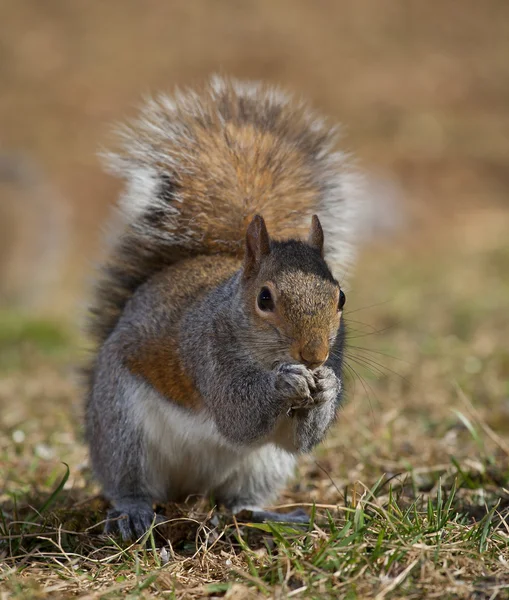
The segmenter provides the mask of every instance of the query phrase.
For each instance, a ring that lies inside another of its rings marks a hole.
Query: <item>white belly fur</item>
[[[130,396],[130,407],[135,413],[136,422],[141,424],[147,448],[145,471],[147,477],[146,483],[154,499],[161,502],[182,499],[191,494],[205,494],[217,488],[237,469],[255,463],[271,463],[272,468],[285,478],[292,473],[295,463],[295,457],[270,443],[254,448],[239,448],[232,445],[219,433],[213,420],[205,413],[192,413],[165,398],[147,384],[133,379]]]

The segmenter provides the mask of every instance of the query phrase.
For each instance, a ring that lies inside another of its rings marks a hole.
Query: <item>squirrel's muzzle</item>
[[[321,340],[315,339],[300,345],[292,352],[293,357],[310,369],[316,369],[326,362],[329,356],[329,350],[327,342]]]

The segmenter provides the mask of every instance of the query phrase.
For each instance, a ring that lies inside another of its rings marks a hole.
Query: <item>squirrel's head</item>
[[[262,335],[256,337],[256,353],[265,362],[299,362],[314,370],[326,362],[339,330],[345,296],[338,283],[334,278],[323,257],[324,235],[318,216],[313,216],[307,241],[290,240],[286,241],[275,241],[270,239],[263,217],[255,216],[249,225],[246,236],[246,246],[243,270],[243,284],[246,303],[251,322]]]

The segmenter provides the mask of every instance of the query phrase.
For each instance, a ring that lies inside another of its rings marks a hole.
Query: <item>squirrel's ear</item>
[[[317,215],[313,215],[312,220],[311,226],[308,238],[308,244],[315,249],[319,251],[323,258],[324,253],[323,251],[324,241],[324,237],[323,230]]]
[[[246,237],[246,247],[244,265],[244,276],[248,277],[257,272],[262,258],[270,253],[270,240],[264,219],[257,214],[252,220],[248,227]]]

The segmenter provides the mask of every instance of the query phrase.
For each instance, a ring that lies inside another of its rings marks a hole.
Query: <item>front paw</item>
[[[315,384],[315,390],[312,394],[313,399],[315,404],[322,404],[330,402],[335,402],[341,390],[341,382],[330,367],[321,366],[315,371],[313,373]]]
[[[314,404],[312,394],[316,389],[315,380],[312,373],[303,365],[297,364],[283,364],[277,367],[275,374],[275,388],[281,399],[288,402],[289,410],[308,407]]]

